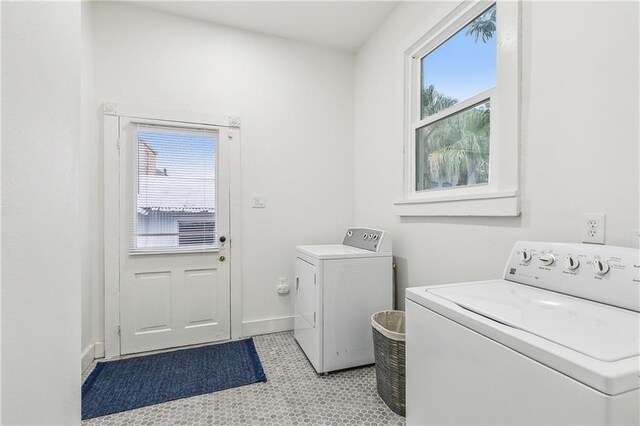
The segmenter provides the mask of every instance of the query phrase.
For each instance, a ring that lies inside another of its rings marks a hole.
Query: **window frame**
[[[479,0],[462,2],[445,17],[429,30],[417,41],[404,50],[405,130],[402,197],[394,203],[398,216],[515,216],[520,215],[519,184],[520,104],[520,2]],[[422,88],[421,69],[422,58],[440,46],[493,4],[497,6],[496,31],[496,86],[477,94],[433,115],[421,119],[421,92]],[[485,100],[491,102],[489,183],[483,184],[416,191],[416,131],[420,128],[460,112]]]

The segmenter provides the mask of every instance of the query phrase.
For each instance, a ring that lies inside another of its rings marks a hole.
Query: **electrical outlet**
[[[584,243],[605,244],[606,230],[606,215],[602,214],[585,214],[583,217],[583,225],[582,240]]]

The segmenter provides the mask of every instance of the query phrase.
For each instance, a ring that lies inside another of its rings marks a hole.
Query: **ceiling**
[[[388,16],[399,3],[399,0],[389,1],[179,1],[139,1],[135,3],[141,6],[236,28],[268,34],[326,46],[348,51],[356,51]]]

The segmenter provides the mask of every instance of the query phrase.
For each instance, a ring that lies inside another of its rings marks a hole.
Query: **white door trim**
[[[239,117],[220,116],[182,111],[174,111],[149,107],[108,103],[104,103],[102,111],[103,115],[104,191],[104,259],[105,313],[104,320],[105,358],[112,358],[121,354],[119,330],[120,318],[119,276],[120,272],[119,259],[119,229],[120,224],[119,201],[119,159],[120,117],[125,117],[144,120],[155,120],[170,121],[183,124],[226,127],[232,140],[230,144],[230,201],[229,224],[230,308],[231,339],[242,338],[241,270],[241,239],[242,206],[240,158],[240,121]]]

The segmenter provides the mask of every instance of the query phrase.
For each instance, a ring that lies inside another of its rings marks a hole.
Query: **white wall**
[[[393,235],[401,295],[406,286],[424,285],[495,278],[500,276],[512,244],[519,239],[578,242],[581,238],[581,214],[602,212],[607,214],[607,244],[631,246],[631,230],[639,226],[638,107],[638,4],[634,2],[526,2],[523,7],[523,36],[522,89],[523,107],[521,163],[522,216],[517,218],[397,218],[392,203],[401,196],[402,182],[403,109],[402,96],[402,51],[452,10],[456,3],[402,3],[357,54],[355,72],[355,222],[389,230]]]
[[[80,335],[80,278],[78,232],[78,167],[80,98],[80,5],[74,2],[2,2],[2,9],[2,221],[2,398],[2,424],[78,424],[80,420],[80,365],[78,354]]]
[[[1,112],[2,86],[2,57],[1,53],[2,39],[2,6],[0,3],[0,308],[2,305],[2,299],[1,295],[2,291],[2,233],[2,221],[1,217],[2,207],[2,193],[1,189],[2,163],[1,159],[2,157],[2,116]],[[2,377],[2,316],[0,310],[0,377]],[[2,417],[2,381],[0,378],[0,424]]]
[[[290,316],[293,312],[291,296],[280,296],[275,292],[279,276],[287,277],[290,284],[293,280],[293,245],[337,242],[351,222],[353,211],[353,134],[353,55],[321,47],[224,27],[123,4],[92,4],[93,49],[95,88],[94,112],[105,101],[241,117],[243,226],[242,278],[243,322],[260,321],[243,328],[250,333],[291,326]],[[266,194],[267,209],[251,209],[250,194]],[[102,326],[102,307],[93,306],[93,323]],[[94,328],[93,340],[101,340],[102,334]],[[99,282],[93,292],[103,294]],[[285,320],[261,321],[285,317]]]
[[[81,3],[81,47],[82,51],[81,70],[81,127],[79,171],[79,203],[80,225],[82,300],[82,330],[81,349],[83,353],[83,369],[87,367],[89,362],[96,356],[94,342],[103,340],[99,338],[103,332],[103,296],[102,217],[103,206],[101,194],[101,182],[99,178],[102,172],[102,158],[97,138],[99,113],[95,108],[93,70],[91,4],[88,0]]]

